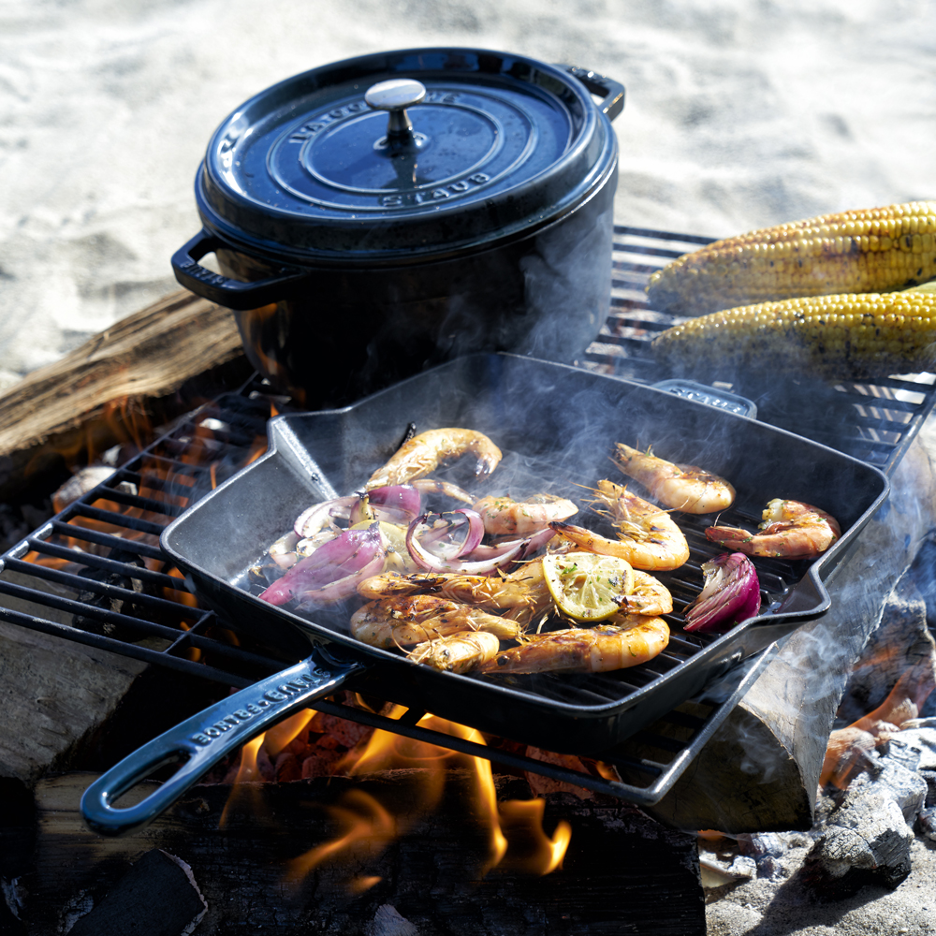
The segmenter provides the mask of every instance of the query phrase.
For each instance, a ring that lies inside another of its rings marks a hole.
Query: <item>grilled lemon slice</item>
[[[587,552],[571,552],[563,554],[551,554],[544,557],[543,568],[547,586],[559,610],[566,615],[578,621],[591,622],[605,620],[620,610],[621,601],[634,590],[635,579],[632,566],[624,559]]]

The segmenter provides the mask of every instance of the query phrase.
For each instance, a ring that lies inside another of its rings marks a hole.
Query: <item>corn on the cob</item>
[[[909,290],[905,292],[853,294],[799,298],[751,305],[696,317],[660,333],[651,343],[656,360],[674,375],[736,380],[743,376],[799,373],[832,379],[871,378],[933,370],[936,363],[936,293]]]
[[[843,293],[882,292],[917,284],[936,277],[936,201],[922,201],[871,209],[844,212],[771,227],[715,242],[681,257],[651,275],[647,291],[651,308],[697,314],[754,303],[803,296]]]

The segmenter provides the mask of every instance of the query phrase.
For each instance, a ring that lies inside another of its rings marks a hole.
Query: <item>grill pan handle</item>
[[[335,662],[317,647],[307,659],[241,690],[170,729],[129,755],[91,784],[81,799],[81,811],[88,828],[101,835],[116,836],[143,828],[165,811],[209,770],[227,755],[289,715],[336,691],[352,676],[366,667],[356,662]],[[116,800],[161,767],[184,761],[178,770],[153,792],[132,805],[120,808],[113,805]]]
[[[721,388],[714,388],[692,380],[677,378],[660,381],[652,384],[653,388],[664,390],[682,398],[688,399],[751,418],[756,418],[757,414],[756,404],[748,398]]]
[[[174,254],[171,261],[174,273],[180,284],[200,296],[227,308],[241,311],[255,309],[284,298],[288,286],[305,277],[307,273],[286,267],[274,276],[251,282],[240,281],[202,267],[199,263],[202,257],[226,245],[209,231],[204,228]]]

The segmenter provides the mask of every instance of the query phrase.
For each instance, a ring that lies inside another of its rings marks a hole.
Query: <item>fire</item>
[[[257,459],[268,447],[263,433],[246,442],[225,443],[226,425],[215,420],[209,407],[196,414],[183,450],[148,448],[154,437],[153,423],[138,400],[128,396],[104,406],[100,418],[89,422],[80,441],[59,445],[59,453],[77,476],[58,492],[53,502],[55,512],[65,519],[64,529],[55,532],[47,542],[55,548],[69,550],[69,557],[47,554],[41,549],[25,553],[24,561],[49,568],[69,571],[73,565],[82,565],[82,557],[89,553],[107,555],[111,547],[90,542],[85,532],[107,535],[152,546],[158,546],[158,530],[187,507],[201,486],[214,489],[225,477]],[[181,583],[182,575],[160,559],[143,554],[139,560],[151,572],[164,572],[180,582],[178,589],[169,584],[163,590],[165,598],[184,608],[198,609],[196,597]],[[106,477],[107,468],[101,461],[106,448],[120,444],[123,464],[134,458],[129,479],[99,492],[89,496],[90,489]],[[189,659],[199,660],[200,650],[191,647],[187,652]],[[189,628],[184,617],[178,621],[182,631]],[[278,415],[276,407],[270,402],[270,416]],[[79,496],[84,503],[72,505]]]
[[[551,837],[544,830],[545,799],[499,801],[490,761],[383,730],[375,730],[363,744],[348,753],[335,772],[340,775],[363,778],[384,771],[401,771],[394,796],[352,788],[326,809],[338,830],[334,838],[301,854],[288,864],[285,877],[290,884],[300,884],[314,871],[327,863],[334,873],[351,868],[341,886],[349,893],[358,894],[380,882],[381,877],[360,872],[368,860],[376,860],[393,841],[413,830],[438,808],[450,780],[458,778],[455,795],[467,785],[468,811],[486,838],[486,854],[475,872],[480,879],[496,868],[512,873],[544,875],[560,869],[572,835],[568,823],[560,822]],[[272,760],[305,729],[314,713],[307,709],[286,720],[243,748],[229,807],[250,794],[241,787],[258,778],[258,757],[263,754]],[[477,730],[428,714],[418,721],[419,726],[484,745],[485,741]],[[395,706],[389,717],[400,718],[406,710]],[[406,784],[406,797],[399,796],[400,784]],[[250,808],[261,809],[258,801]]]
[[[850,725],[831,733],[820,777],[820,786],[830,783],[843,790],[847,788],[850,777],[858,770],[865,755],[900,730],[902,724],[917,717],[923,705],[936,687],[936,653],[931,652],[930,657],[919,665],[905,670],[880,706]]]
[[[339,804],[331,808],[332,818],[347,830],[337,838],[307,852],[289,863],[286,878],[288,882],[297,883],[305,879],[309,873],[328,859],[345,858],[353,851],[358,858],[368,855],[378,855],[398,834],[396,820],[372,795],[359,790],[349,790]],[[379,882],[381,878],[374,876],[357,876],[347,881],[345,888],[355,894]]]
[[[474,812],[489,831],[489,857],[483,873],[503,864],[519,872],[544,875],[560,867],[571,837],[571,831],[566,823],[560,823],[552,839],[541,829],[546,801],[539,799],[499,803],[490,762],[485,759],[455,752],[424,742],[406,738],[390,732],[376,731],[362,753],[356,756],[348,767],[349,774],[358,776],[377,770],[385,770],[410,766],[427,768],[433,786],[432,803],[440,796],[446,769],[466,769],[472,778],[472,803]],[[427,713],[417,725],[484,745],[484,737],[476,730]],[[404,710],[397,708],[391,717],[399,717]]]
[[[490,854],[486,871],[500,863],[507,849],[507,842],[501,830],[497,812],[496,790],[489,761],[453,752],[437,746],[384,731],[375,731],[361,755],[351,754],[343,766],[351,776],[359,776],[381,770],[390,770],[405,767],[424,768],[425,780],[419,801],[421,809],[430,810],[436,806],[443,792],[446,769],[462,767],[468,770],[472,778],[472,796],[474,809],[480,820],[488,829]],[[476,730],[426,714],[417,725],[478,743],[484,743],[483,738]],[[405,710],[396,706],[390,717],[400,717]]]

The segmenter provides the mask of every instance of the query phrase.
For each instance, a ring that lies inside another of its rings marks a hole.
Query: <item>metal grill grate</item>
[[[192,415],[101,484],[0,557],[0,619],[240,689],[292,662],[267,648],[229,641],[225,622],[201,606],[159,548],[159,535],[174,517],[266,449],[266,421],[273,412],[289,411],[289,401],[275,395],[257,377],[235,394],[225,394]],[[711,688],[705,699],[695,699],[601,758],[619,768],[627,783],[611,781],[418,727],[421,712],[409,712],[399,721],[339,702],[317,701],[316,709],[362,723],[643,804],[654,804],[665,794],[752,683],[773,651],[768,650],[725,684]],[[934,404],[933,377],[925,374],[918,382],[894,379],[876,385],[844,384],[829,388],[829,411],[837,418],[810,422],[816,398],[797,402],[796,389],[756,397],[759,418],[829,445],[891,472]],[[668,260],[708,240],[620,226],[616,230],[612,312],[582,363],[583,367],[652,384],[668,376],[656,372],[647,347],[652,336],[674,320],[647,307],[642,294],[648,275]],[[744,394],[747,387],[716,387]]]
[[[187,584],[159,550],[159,535],[172,519],[266,448],[266,422],[273,402],[282,413],[283,399],[273,399],[266,385],[255,379],[238,394],[224,395],[196,413],[5,554],[0,561],[0,620],[110,651],[239,689],[283,667],[287,660],[268,648],[229,640],[225,623],[212,611],[199,607]],[[409,711],[400,721],[338,701],[318,701],[314,707],[327,713],[497,762],[509,768],[529,771],[647,805],[659,801],[741,697],[764,663],[766,654],[751,663],[743,678],[709,690],[708,696],[674,710],[661,723],[602,756],[605,762],[616,766],[629,782],[613,781],[417,726],[423,713]]]
[[[772,381],[769,374],[747,376],[745,384],[712,384],[715,389],[736,393],[755,402],[759,419],[860,459],[890,474],[903,456],[936,401],[936,374],[905,375],[874,382],[843,381],[835,384],[801,383],[787,379]],[[584,367],[645,383],[656,383],[670,376],[659,372],[649,351],[649,344],[655,335],[681,319],[649,308],[644,291],[649,275],[676,257],[707,243],[712,239],[616,225],[611,314],[587,352]]]

